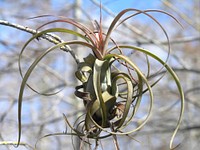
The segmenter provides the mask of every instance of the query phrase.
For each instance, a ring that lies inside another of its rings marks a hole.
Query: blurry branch
[[[151,129],[153,130],[149,130],[143,131],[142,130],[139,132],[134,134],[139,135],[143,135],[141,136],[148,135],[162,134],[166,133],[167,134],[174,131],[174,128],[170,123],[176,120],[172,119],[163,119],[165,120],[161,122],[160,119],[153,119],[149,121],[149,125],[150,123],[153,128]],[[187,132],[196,131],[196,132],[200,131],[200,126],[199,124],[195,125],[196,124],[192,125],[186,125],[182,126],[179,130],[180,134],[182,134],[182,132]],[[155,127],[159,127],[161,129],[152,129]]]
[[[171,129],[161,130],[157,130],[145,131],[141,131],[136,134],[138,135],[145,135],[156,134],[160,134],[172,132],[175,130],[172,128]],[[183,131],[187,132],[186,131],[190,132],[192,130],[200,130],[200,126],[198,125],[194,126],[196,125],[192,126],[189,126],[182,128],[179,129],[180,133],[181,131],[185,132]]]
[[[196,93],[198,98],[198,94],[200,93],[199,90],[200,92],[200,87],[195,87],[191,88],[185,91],[185,98],[186,102],[188,102],[192,104],[196,107],[200,109],[200,104],[198,101],[192,100],[193,99],[189,97],[192,97],[188,95],[192,93],[193,97]]]
[[[190,98],[187,96],[185,96],[186,103],[187,102],[191,104],[196,108],[200,109],[200,106],[198,102],[194,101]]]
[[[172,69],[176,72],[188,72],[193,73],[200,74],[200,70],[196,69],[182,68],[176,68],[172,67]],[[165,70],[161,71],[161,72],[150,75],[149,78],[153,78],[158,76],[159,75],[163,74],[167,72],[168,71]]]
[[[197,24],[198,25],[194,25],[196,24],[194,23],[192,18],[190,19],[187,15],[182,12],[180,12],[178,8],[176,8],[173,4],[166,0],[161,0],[163,3],[165,5],[172,10],[184,20],[190,25],[198,31],[200,30],[200,26]]]
[[[11,111],[15,105],[15,100],[13,99],[10,103],[10,104],[7,110],[3,112],[1,116],[0,117],[0,123],[2,123],[7,115],[8,115],[8,112],[12,112]]]
[[[120,150],[119,145],[117,138],[117,136],[115,135],[113,135],[113,142],[115,146],[115,148],[116,150]],[[114,127],[112,125],[111,129],[112,133],[114,131]]]
[[[0,20],[0,24],[3,25],[11,27],[18,29],[22,31],[24,31],[28,33],[33,34],[33,35],[39,33],[40,31],[35,30],[24,26],[13,23],[7,22],[9,21]],[[57,44],[64,42],[61,38],[54,34],[48,34],[50,33],[46,34],[45,34],[41,36],[41,38],[45,39],[52,43]],[[71,48],[67,45],[64,46],[60,48],[62,50],[70,53],[76,62],[77,63],[79,63],[79,59],[78,58]]]
[[[2,144],[4,140],[5,141],[0,132],[0,144],[2,141]],[[4,146],[7,147],[8,150],[10,150],[9,146],[7,145]]]
[[[192,92],[199,91],[200,91],[200,87],[195,87],[190,89],[186,91],[185,90],[185,95],[186,95]]]
[[[182,131],[195,130],[200,130],[200,126],[190,126],[180,129]]]
[[[193,37],[186,37],[174,39],[173,38],[170,42],[170,44],[179,44],[191,42],[200,41],[200,36],[196,37],[197,36]],[[136,42],[131,42],[131,44],[141,44],[142,45],[146,44],[150,44],[153,42],[147,41],[134,41]],[[160,43],[164,45],[168,44],[167,41],[161,41]],[[129,43],[130,45],[130,42],[122,42],[119,44],[128,44]]]
[[[10,145],[14,146],[18,144],[19,143],[17,141],[2,141],[1,143],[0,141],[0,145]],[[28,147],[30,149],[34,150],[34,148],[28,144],[26,143],[21,142],[20,144],[19,142],[20,147],[21,146]]]
[[[170,44],[175,44],[184,43],[198,41],[200,40],[200,36],[196,37],[186,37],[174,39],[170,41]],[[166,40],[165,42],[160,42],[163,44],[167,44]]]
[[[56,117],[58,118],[54,118],[49,120],[44,120],[40,122],[37,123],[33,122],[29,124],[24,124],[23,127],[29,127],[42,126],[52,124],[63,120],[63,117]],[[76,110],[72,112],[66,114],[66,117],[71,118],[69,117],[74,117],[76,115],[80,112],[82,112],[86,109],[83,108],[83,109]]]
[[[185,98],[186,102],[193,104],[194,106],[200,108],[200,106],[198,102],[197,101],[193,101],[189,98],[188,94],[192,93],[192,92],[200,91],[200,87],[195,87],[190,89],[189,89],[184,92],[185,94]],[[200,74],[200,70],[198,69],[194,69],[178,68],[174,68],[173,66],[173,70],[176,72],[184,72],[196,74]],[[165,74],[166,72],[166,70],[165,70],[161,71],[161,72],[150,75],[149,78],[153,78],[158,76],[159,75]],[[177,102],[176,101],[173,105],[168,108],[163,108],[164,110],[162,111],[167,110],[168,110],[172,108]],[[172,91],[171,93],[173,93]],[[198,93],[200,92],[196,92]]]

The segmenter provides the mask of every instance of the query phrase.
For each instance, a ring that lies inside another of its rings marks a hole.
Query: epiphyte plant
[[[72,19],[62,17],[58,17],[58,19],[45,23],[38,28],[40,31],[28,40],[23,47],[20,54],[19,65],[21,75],[23,79],[21,85],[19,94],[18,111],[19,132],[18,143],[20,143],[21,135],[21,116],[23,95],[26,84],[31,88],[27,83],[27,81],[34,69],[45,56],[58,48],[62,49],[64,46],[79,45],[91,50],[87,57],[85,57],[83,62],[76,61],[77,63],[77,70],[75,73],[76,78],[82,83],[75,87],[75,95],[83,100],[83,104],[85,108],[85,112],[76,121],[76,125],[71,124],[64,114],[64,118],[72,132],[62,133],[69,135],[76,135],[86,143],[90,144],[89,139],[93,139],[98,142],[98,140],[112,136],[114,139],[118,135],[123,135],[131,137],[131,133],[137,132],[145,125],[149,118],[152,110],[154,98],[152,88],[155,85],[161,80],[162,76],[155,81],[150,83],[150,66],[146,74],[126,55],[126,50],[136,51],[145,55],[147,60],[146,62],[148,67],[149,65],[148,57],[155,60],[163,66],[158,72],[158,75],[161,70],[166,69],[175,82],[180,95],[181,105],[180,115],[178,119],[177,124],[170,141],[170,149],[173,149],[173,141],[178,130],[183,116],[184,108],[184,95],[178,77],[172,69],[167,63],[170,51],[170,44],[168,36],[164,28],[150,13],[155,12],[164,14],[169,16],[178,22],[173,16],[166,12],[159,10],[139,10],[130,8],[122,11],[113,19],[107,31],[108,32],[103,31],[102,24],[102,17],[100,17],[100,22],[94,21],[94,29],[91,29],[80,23]],[[151,19],[161,28],[165,35],[168,43],[169,54],[165,62],[159,57],[150,51],[137,46],[116,44],[118,43],[110,36],[116,29],[126,21],[140,14],[145,15]],[[54,32],[58,32],[73,35],[79,37],[79,40],[65,41],[60,42],[46,50],[34,60],[34,61],[23,76],[20,61],[23,53],[30,42],[43,36]],[[143,120],[136,128],[130,129],[130,127],[137,112],[140,107],[141,101],[145,93],[148,93],[150,101],[147,115]],[[43,27],[58,22],[60,22],[72,25],[80,30],[76,31],[65,28],[51,28],[42,30]],[[125,69],[122,69],[115,65],[119,65]],[[38,17],[51,17],[46,15]],[[129,14],[128,17],[124,15]]]

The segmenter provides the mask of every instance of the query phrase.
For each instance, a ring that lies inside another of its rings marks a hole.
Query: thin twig
[[[20,30],[34,35],[35,34],[40,33],[40,31],[35,30],[28,27],[23,26],[18,24],[12,23],[9,22],[4,20],[0,20],[0,24],[3,25],[15,28]],[[44,34],[40,37],[47,40],[52,43],[57,44],[64,42],[60,37],[54,34],[53,34],[47,33],[49,34]],[[64,46],[60,48],[60,49],[64,51],[69,52],[72,56],[77,64],[80,62],[78,58],[72,49],[67,45]]]
[[[186,37],[174,39],[173,38],[170,42],[171,46],[173,44],[179,44],[191,42],[196,42],[200,41],[200,36],[196,36],[192,37]],[[118,42],[118,44],[138,44],[143,45],[148,44],[146,45],[151,44],[153,44],[149,41],[141,41],[129,42],[125,42],[121,41],[123,42]],[[168,44],[167,41],[161,41],[161,44],[165,45]]]
[[[95,143],[95,147],[94,150],[98,150],[99,144],[98,138]]]
[[[1,143],[0,141],[0,145],[6,145],[9,146],[7,145],[14,146],[18,144],[18,142],[14,141],[2,141]],[[19,145],[27,147],[34,150],[34,148],[28,144],[26,143],[21,142],[20,144],[19,142]]]
[[[120,148],[117,140],[117,136],[113,134],[113,140],[115,147],[116,150],[120,150]],[[114,132],[114,127],[112,123],[111,126],[111,131]]]

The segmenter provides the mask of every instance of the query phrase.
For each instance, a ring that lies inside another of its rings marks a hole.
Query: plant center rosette
[[[117,60],[113,57],[109,57],[103,60],[99,60],[90,54],[89,56],[85,58],[83,62],[78,65],[78,71],[76,72],[76,76],[82,83],[82,85],[76,87],[76,91],[75,93],[77,97],[83,99],[84,105],[86,109],[85,126],[85,130],[91,133],[99,134],[102,129],[106,128],[112,128],[113,131],[116,132],[125,126],[127,126],[133,116],[127,119],[127,116],[133,101],[133,93],[134,82],[129,75],[125,73],[118,70],[112,71],[111,67],[113,62]],[[127,86],[126,90],[120,93],[118,89],[120,85]],[[121,84],[116,81],[123,81]],[[122,98],[118,101],[118,97]]]

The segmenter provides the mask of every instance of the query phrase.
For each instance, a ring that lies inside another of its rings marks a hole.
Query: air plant
[[[37,39],[43,35],[54,32],[59,32],[73,35],[79,37],[80,40],[64,41],[56,45],[51,47],[45,51],[38,57],[35,60],[30,66],[24,76],[22,73],[20,61],[19,62],[20,71],[23,78],[19,94],[18,112],[19,130],[19,136],[18,141],[20,144],[21,132],[21,112],[24,89],[27,84],[27,81],[31,73],[41,60],[49,53],[58,48],[61,48],[65,46],[76,45],[81,45],[81,46],[91,50],[88,56],[83,59],[85,61],[77,63],[77,70],[75,73],[76,78],[82,83],[75,87],[75,95],[83,100],[83,104],[85,107],[85,112],[82,117],[78,118],[76,121],[76,125],[71,124],[65,115],[64,116],[65,121],[72,130],[72,133],[64,133],[70,135],[75,135],[84,140],[84,138],[98,140],[111,136],[115,137],[119,135],[131,136],[131,133],[137,132],[139,130],[145,125],[149,118],[152,110],[154,97],[153,96],[152,87],[158,83],[163,76],[150,84],[150,69],[149,67],[146,75],[129,57],[125,55],[125,49],[136,51],[145,55],[147,59],[152,58],[162,65],[162,67],[158,73],[163,69],[166,69],[172,77],[176,84],[181,98],[181,109],[177,124],[170,141],[170,148],[173,149],[173,140],[179,128],[182,119],[184,108],[184,95],[178,77],[169,65],[159,57],[148,50],[132,45],[120,45],[116,43],[114,39],[112,39],[111,35],[116,29],[119,26],[129,19],[139,14],[143,14],[152,19],[163,31],[169,43],[169,39],[165,30],[159,22],[149,14],[152,12],[156,12],[165,14],[173,18],[177,22],[178,22],[174,17],[166,12],[159,10],[149,10],[125,9],[114,18],[106,33],[103,30],[101,16],[99,23],[94,20],[94,29],[91,29],[80,23],[72,19],[62,17],[58,17],[58,19],[45,23],[37,29],[40,30],[47,25],[60,22],[72,25],[79,29],[79,32],[65,28],[52,28],[46,29],[36,34],[28,40],[22,49],[20,56],[20,60],[24,51],[32,40]],[[130,130],[130,126],[140,106],[142,98],[145,93],[149,93],[150,102],[147,117],[135,128]],[[119,69],[116,64],[121,65],[125,69]],[[124,18],[122,17],[129,12],[129,15]],[[148,67],[150,62],[146,61]],[[39,16],[42,17],[49,17],[47,16]],[[168,46],[168,47],[170,51],[170,46]]]

